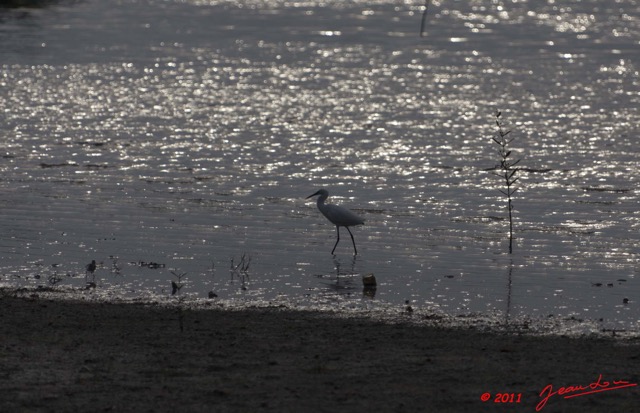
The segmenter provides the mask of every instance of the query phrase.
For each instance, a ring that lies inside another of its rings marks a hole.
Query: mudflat
[[[482,331],[478,329],[418,325],[408,320],[389,323],[362,317],[336,317],[326,313],[277,308],[231,309],[182,309],[146,304],[114,303],[92,303],[79,300],[53,300],[34,294],[19,295],[4,292],[0,297],[0,412],[327,412],[535,412],[570,412],[635,411],[640,401],[640,341],[597,338],[542,337]]]

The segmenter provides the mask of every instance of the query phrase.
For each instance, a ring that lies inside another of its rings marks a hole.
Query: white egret
[[[340,239],[340,233],[339,228],[342,226],[347,229],[351,237],[354,249],[354,255],[357,255],[357,250],[354,238],[349,228],[351,226],[360,225],[364,225],[364,220],[353,212],[343,207],[331,204],[325,204],[325,201],[328,197],[328,191],[324,189],[321,189],[306,198],[308,199],[316,196],[320,196],[317,200],[317,206],[321,213],[331,222],[336,225],[337,235],[337,239],[332,251],[331,252],[333,255]]]

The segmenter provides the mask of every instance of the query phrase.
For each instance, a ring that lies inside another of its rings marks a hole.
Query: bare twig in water
[[[507,135],[512,131],[503,129],[503,124],[500,118],[501,112],[497,111],[495,115],[495,120],[498,131],[497,137],[492,138],[495,143],[499,146],[498,151],[500,159],[500,163],[495,169],[501,171],[493,173],[504,179],[506,190],[499,190],[507,199],[509,223],[509,253],[512,253],[513,235],[513,206],[512,199],[514,194],[518,189],[513,186],[520,178],[515,176],[519,168],[514,168],[522,159],[513,160],[511,156],[512,152],[508,147],[514,138],[507,138]]]
[[[234,262],[234,258],[232,256],[230,267],[231,278],[233,281],[234,276],[239,278],[241,281],[243,290],[246,290],[245,282],[249,280],[249,276],[248,272],[251,261],[251,257],[247,254],[243,253],[237,266]]]
[[[111,273],[115,275],[116,276],[121,275],[121,269],[119,265],[118,264],[118,257],[114,256],[110,256],[112,263]]]
[[[425,0],[424,10],[422,16],[420,30],[420,37],[424,37],[425,33],[426,20],[428,13],[428,8],[430,0]]]
[[[247,273],[251,262],[251,257],[249,256],[245,253],[243,253],[238,264],[234,266],[234,259],[232,256],[231,261],[231,269],[232,275],[235,274]]]

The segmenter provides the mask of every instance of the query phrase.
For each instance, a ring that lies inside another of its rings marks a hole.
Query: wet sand
[[[624,385],[613,380],[640,383],[640,340],[622,341],[600,338],[537,337],[434,326],[418,326],[411,322],[385,323],[364,318],[338,318],[324,313],[272,308],[236,310],[211,309],[181,310],[152,305],[92,303],[46,299],[33,293],[21,298],[8,291],[0,292],[0,411],[7,412],[173,412],[178,411],[201,412],[433,412],[534,412],[543,398],[539,395],[548,384],[556,391],[563,386],[584,386],[588,388],[564,394],[574,395],[595,389],[600,392],[565,399],[560,393],[550,397],[542,412],[578,411],[583,412],[632,411],[640,404],[640,385],[610,390]],[[505,395],[505,403],[496,403],[498,393]],[[491,396],[487,402],[480,400],[485,392]]]

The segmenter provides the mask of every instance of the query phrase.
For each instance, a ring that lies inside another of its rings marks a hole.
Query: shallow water
[[[171,284],[182,273],[180,296],[205,300],[212,289],[220,301],[279,302],[320,308],[406,306],[458,315],[592,320],[598,329],[622,329],[637,333],[640,323],[637,244],[640,161],[638,142],[640,3],[630,0],[614,2],[589,1],[431,2],[424,37],[418,36],[423,2],[359,1],[60,1],[47,8],[0,9],[0,169],[1,284],[7,286],[85,287],[85,265],[94,258],[100,264],[88,295],[151,300],[171,295]],[[515,200],[515,253],[508,255],[506,209],[500,181],[489,169],[497,164],[494,115],[497,109],[514,139],[511,147],[523,166]],[[306,197],[322,186],[329,189],[332,201],[349,207],[364,217],[367,225],[353,230],[360,254],[354,258],[346,230],[332,258],[335,230]],[[379,283],[374,294],[363,293],[361,275],[374,273]],[[248,271],[230,271],[245,256]]]

